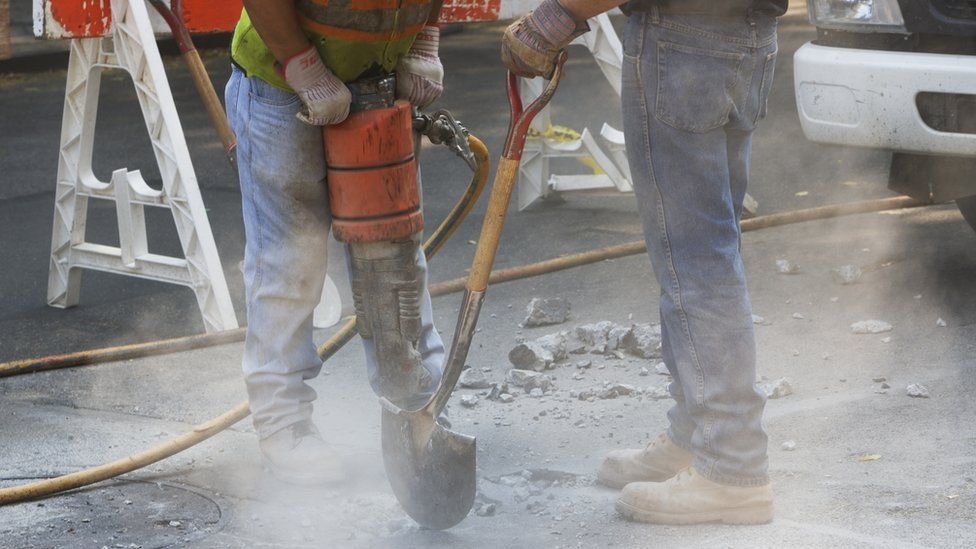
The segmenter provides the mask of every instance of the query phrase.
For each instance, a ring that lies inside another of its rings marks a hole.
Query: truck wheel
[[[972,228],[976,231],[976,196],[972,196],[968,197],[962,198],[956,200],[957,206],[963,216]]]

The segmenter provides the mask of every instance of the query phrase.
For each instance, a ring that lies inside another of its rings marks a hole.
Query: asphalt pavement
[[[314,385],[320,396],[315,417],[350,467],[350,482],[326,490],[282,487],[262,470],[248,422],[187,453],[116,482],[58,498],[0,509],[0,533],[9,547],[648,547],[823,547],[828,546],[949,547],[976,546],[976,427],[973,421],[976,357],[976,236],[951,205],[809,223],[745,234],[743,248],[755,310],[766,321],[758,325],[760,373],[768,382],[788,378],[794,394],[769,401],[766,412],[778,519],[766,527],[659,527],[626,523],[612,512],[613,491],[593,485],[594,469],[607,449],[643,445],[664,428],[668,402],[650,396],[665,383],[651,360],[593,355],[590,369],[564,363],[551,371],[556,389],[540,399],[519,392],[510,404],[481,398],[473,409],[450,405],[455,429],[479,437],[479,512],[445,534],[418,529],[403,515],[386,486],[379,452],[378,409],[365,381],[361,349],[355,341],[334,358]],[[196,333],[203,328],[190,290],[106,274],[84,273],[81,306],[68,310],[49,309],[45,298],[64,70],[0,76],[0,257],[6,258],[0,288],[0,361]],[[0,486],[62,473],[133,453],[185,430],[245,398],[239,372],[240,345],[229,345],[193,352],[0,380]],[[516,338],[536,337],[589,322],[654,322],[657,291],[646,256],[637,256],[493,287],[469,363],[497,383],[503,379]],[[889,158],[885,153],[815,145],[804,140],[797,121],[792,91],[791,53],[816,33],[799,20],[786,20],[780,30],[780,53],[768,117],[755,135],[751,192],[765,213],[892,195],[884,186]],[[603,192],[568,194],[510,215],[497,266],[505,267],[641,238],[633,196]],[[167,58],[167,69],[240,321],[242,237],[239,191],[179,58]],[[480,25],[444,39],[447,92],[441,101],[494,151],[500,150],[508,120],[502,70],[497,60],[499,25]],[[142,169],[150,181],[158,179],[130,82],[120,75],[105,82],[96,134],[95,173],[105,178],[116,168]],[[619,100],[592,61],[576,50],[553,110],[556,123],[598,131],[604,121],[620,127]],[[469,174],[448,152],[433,148],[424,154],[427,217],[437,220],[449,210]],[[470,260],[484,208],[482,203],[430,267],[433,282],[461,276]],[[560,327],[521,329],[525,304],[534,296],[564,297],[573,303],[572,319]],[[110,244],[118,241],[113,206],[93,204],[87,231],[91,239]],[[169,214],[159,210],[149,218],[151,248],[161,253],[179,253]],[[641,394],[589,402],[573,394],[620,382],[642,388]],[[213,49],[203,56],[218,88],[230,72],[225,52]],[[435,299],[436,321],[449,338],[458,297]],[[868,318],[890,322],[891,333],[855,336],[849,325]],[[853,263],[865,272],[857,285],[837,285],[830,269]],[[338,253],[329,270],[346,294],[345,269]],[[801,267],[798,275],[777,274],[776,259],[790,259]],[[908,397],[909,384],[924,384],[930,398]],[[567,172],[585,169],[568,161],[557,168]]]

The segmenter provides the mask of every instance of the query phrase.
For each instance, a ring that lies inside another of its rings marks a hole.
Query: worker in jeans
[[[607,486],[623,489],[615,508],[629,520],[684,525],[703,522],[762,523],[772,520],[772,493],[768,476],[767,439],[761,421],[766,396],[756,387],[756,352],[751,310],[740,247],[739,223],[748,180],[752,133],[765,114],[776,57],[776,17],[785,13],[788,0],[638,0],[624,3],[620,0],[544,0],[534,12],[514,23],[504,35],[502,57],[508,69],[523,77],[551,76],[557,52],[587,30],[587,19],[619,5],[629,16],[623,47],[623,118],[630,165],[649,254],[659,284],[663,359],[673,379],[669,389],[676,403],[668,413],[669,428],[643,449],[611,451],[600,466],[598,479]]]
[[[232,44],[233,73],[226,88],[226,111],[238,141],[237,151],[246,238],[244,269],[248,323],[243,361],[244,376],[260,450],[266,464],[279,480],[303,484],[343,480],[342,462],[310,419],[316,393],[306,382],[319,374],[322,364],[312,339],[312,315],[323,288],[327,262],[327,241],[331,227],[322,127],[342,123],[349,114],[352,96],[346,84],[362,78],[396,73],[396,96],[424,108],[441,95],[443,70],[438,53],[440,0],[422,0],[400,3],[383,0],[358,0],[354,3],[323,0],[244,0],[244,11],[235,31]],[[421,304],[422,329],[418,344],[430,393],[439,383],[445,346],[433,325],[430,297],[425,283]],[[377,390],[378,368],[371,340],[364,340],[370,381]],[[416,257],[421,274],[426,272],[423,252]],[[428,394],[416,395],[424,403]]]

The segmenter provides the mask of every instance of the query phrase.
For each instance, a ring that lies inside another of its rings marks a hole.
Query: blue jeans
[[[235,66],[225,91],[227,114],[238,141],[237,151],[246,238],[244,273],[246,292],[247,328],[243,367],[255,429],[262,438],[310,417],[316,392],[305,382],[317,376],[323,366],[312,339],[312,313],[320,299],[327,267],[327,241],[331,226],[321,129],[307,125],[296,119],[300,104],[297,96],[274,87],[257,78],[248,78]],[[430,392],[439,382],[445,347],[434,325],[430,298],[425,288],[421,310],[423,331],[418,344],[425,368],[431,373]],[[376,391],[378,368],[371,340],[364,340],[369,381]],[[425,274],[426,260],[421,250],[416,260]],[[430,394],[421,394],[416,400],[424,401]]]
[[[741,235],[738,223],[747,186],[752,132],[765,113],[776,57],[776,21],[771,17],[756,14],[740,17],[662,14],[654,8],[630,16],[624,41],[623,92],[623,117],[630,164],[650,258],[661,289],[660,306],[664,360],[673,378],[669,391],[677,402],[669,412],[669,438],[694,453],[696,471],[715,482],[742,487],[768,483],[767,437],[760,422],[766,397],[756,386],[756,353],[751,308],[740,250]]]

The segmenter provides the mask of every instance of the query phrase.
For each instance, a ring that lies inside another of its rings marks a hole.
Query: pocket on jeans
[[[759,94],[759,107],[756,122],[766,117],[768,110],[768,101],[772,86],[774,76],[777,51],[775,50],[766,56],[763,68],[763,74]]]
[[[677,129],[697,133],[702,133],[716,129],[726,124],[733,106],[731,91],[736,85],[744,53],[709,50],[662,41],[658,43],[658,84],[654,110],[656,119]]]
[[[297,106],[299,102],[299,97],[294,93],[283,90],[272,85],[257,77],[248,77],[250,85],[250,95],[253,100],[266,106],[287,109],[292,109],[297,111]]]

